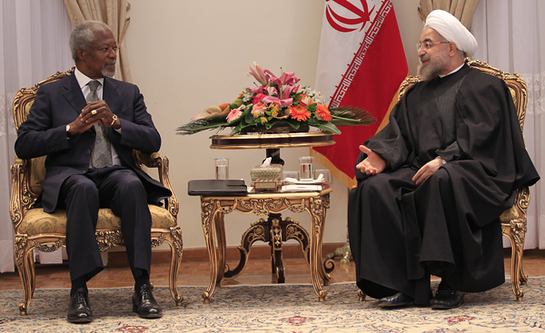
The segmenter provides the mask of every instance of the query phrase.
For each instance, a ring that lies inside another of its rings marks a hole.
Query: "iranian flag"
[[[329,107],[347,106],[360,107],[375,116],[375,122],[368,126],[345,126],[340,128],[343,134],[334,136],[336,145],[312,148],[311,153],[319,163],[327,167],[335,177],[351,188],[356,185],[354,167],[360,151],[358,147],[382,128],[387,121],[387,116],[399,86],[408,73],[407,64],[393,6],[391,0],[325,0],[326,3],[322,27],[321,39],[315,88],[329,98]]]

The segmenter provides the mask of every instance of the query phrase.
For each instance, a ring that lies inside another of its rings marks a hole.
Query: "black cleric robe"
[[[427,304],[431,298],[430,275],[439,276],[454,289],[468,292],[485,291],[501,284],[505,281],[501,229],[499,218],[502,212],[512,206],[517,188],[534,184],[539,176],[526,150],[509,89],[501,79],[471,68],[465,64],[460,70],[448,76],[418,83],[410,88],[392,111],[388,125],[364,144],[387,161],[386,169],[380,174],[368,176],[356,169],[358,184],[349,194],[348,218],[349,240],[356,267],[356,283],[370,297],[380,298],[402,292],[414,298],[416,304]],[[439,170],[418,186],[411,179],[422,166],[439,156],[446,162]],[[358,162],[366,158],[362,152]]]

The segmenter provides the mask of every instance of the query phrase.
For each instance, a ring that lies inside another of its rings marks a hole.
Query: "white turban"
[[[464,25],[453,15],[443,10],[434,10],[427,16],[424,28],[431,28],[435,30],[450,42],[454,42],[459,50],[464,51],[468,57],[472,55],[476,51],[478,44],[474,37]]]

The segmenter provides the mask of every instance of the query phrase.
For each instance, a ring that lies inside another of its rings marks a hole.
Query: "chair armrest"
[[[157,168],[159,180],[162,185],[171,191],[172,195],[165,200],[165,207],[173,216],[177,217],[179,209],[179,203],[176,196],[171,184],[169,177],[169,162],[168,157],[162,156],[157,152],[152,153],[148,154],[143,153],[137,150],[134,150],[134,155],[136,163],[140,168],[143,165],[149,168]]]
[[[527,214],[527,210],[531,197],[529,189],[527,186],[517,189],[515,198],[513,206],[509,209],[505,211],[501,214],[500,219],[501,223],[506,225],[513,224],[521,223],[524,225],[524,229],[526,228]]]
[[[11,175],[12,185],[11,190],[9,211],[13,226],[16,233],[23,218],[27,210],[31,208],[35,201],[30,194],[30,190],[28,186],[28,180],[25,168],[28,161],[16,157],[14,164],[11,167]]]
[[[136,164],[141,167],[141,165],[143,165],[150,168],[156,167],[156,168],[160,167],[161,163],[162,163],[161,159],[161,155],[157,152],[151,153],[152,154],[147,154],[137,150],[134,150],[133,153],[135,160]]]

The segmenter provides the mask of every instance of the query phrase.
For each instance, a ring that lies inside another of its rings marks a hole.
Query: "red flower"
[[[331,121],[332,119],[332,117],[330,111],[329,111],[327,106],[322,104],[318,104],[317,106],[316,113],[321,121]]]
[[[310,116],[311,115],[309,111],[304,107],[298,106],[290,106],[289,109],[291,118],[295,119],[298,121],[303,121],[307,120]]]
[[[253,98],[252,102],[254,103],[252,104],[256,104],[260,102],[261,102],[262,99],[267,96],[268,95],[266,95],[262,93],[260,93],[256,94]]]

